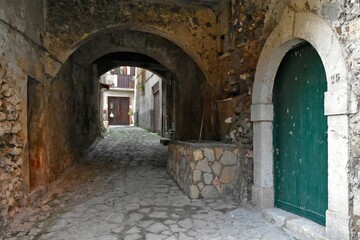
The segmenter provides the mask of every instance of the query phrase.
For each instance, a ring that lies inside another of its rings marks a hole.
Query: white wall
[[[153,120],[154,100],[152,88],[156,83],[159,83],[160,98],[162,102],[163,95],[162,97],[163,92],[162,87],[162,79],[157,75],[149,71],[145,70],[145,90],[143,94],[141,92],[137,87],[137,103],[138,119],[139,127],[149,130],[153,130]],[[161,101],[160,106],[161,109],[160,112],[159,126],[162,126],[161,120],[162,118],[162,103]],[[136,72],[138,77],[137,80],[137,84],[140,82],[141,76],[139,76],[141,69],[138,68]]]
[[[111,84],[109,85],[114,84],[111,86],[117,87],[117,75],[112,74],[109,72],[111,71],[107,72],[101,76],[101,81],[102,83]]]

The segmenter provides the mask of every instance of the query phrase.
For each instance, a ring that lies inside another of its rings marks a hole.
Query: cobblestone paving
[[[157,240],[168,239],[255,239],[294,239],[283,230],[265,221],[259,212],[249,207],[245,208],[239,208],[236,203],[228,199],[216,200],[191,200],[184,195],[166,172],[167,148],[159,144],[159,136],[135,127],[119,127],[110,129],[108,136],[96,144],[74,171],[59,184],[53,188],[38,208],[28,211],[21,221],[16,224],[13,230],[17,235],[9,239],[67,239],[87,239],[110,240],[122,239],[126,240],[139,239]]]

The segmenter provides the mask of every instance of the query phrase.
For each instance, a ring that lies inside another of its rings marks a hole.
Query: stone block
[[[255,122],[260,121],[272,121],[273,119],[273,105],[271,104],[255,104],[251,106],[251,121]]]
[[[203,153],[201,150],[195,150],[193,153],[194,160],[197,161],[202,160],[204,158]]]
[[[148,226],[147,231],[149,231],[155,233],[159,233],[168,229],[168,227],[163,224],[159,222],[157,222],[155,223],[149,227]]]
[[[2,135],[10,133],[11,129],[11,123],[9,122],[1,122],[0,125],[0,136],[4,136]]]
[[[193,174],[193,181],[196,182],[201,181],[201,171],[199,170],[195,170]]]
[[[199,192],[200,194],[198,187],[194,185],[191,185],[189,188],[189,198],[194,199],[199,198]]]
[[[326,212],[326,236],[330,238],[328,239],[341,240],[346,240],[350,239],[350,235],[349,222],[350,220],[348,216],[346,215],[339,214],[335,212],[328,210]]]
[[[252,188],[252,204],[259,208],[273,208],[274,206],[274,189],[271,187],[261,187],[253,185]]]
[[[6,120],[6,114],[2,112],[0,112],[0,121],[2,121]]]
[[[223,195],[230,195],[233,191],[233,186],[230,184],[222,184],[220,190],[221,188],[220,193]]]
[[[204,160],[199,161],[196,166],[195,169],[198,170],[202,171],[203,172],[211,173],[212,171],[208,164],[208,160],[206,159],[202,159]]]
[[[215,156],[216,160],[218,160],[219,161],[223,153],[223,149],[221,148],[215,148],[214,151],[215,152]]]
[[[218,162],[214,162],[212,166],[211,167],[213,171],[213,172],[216,176],[220,176],[220,175],[222,169],[222,165]]]
[[[360,190],[358,189],[356,189],[354,195],[353,205],[354,207],[353,211],[354,215],[360,216]]]
[[[350,106],[348,99],[349,97],[348,90],[345,86],[344,88],[340,88],[325,92],[325,115],[334,115],[345,114],[354,112],[357,106],[353,107],[352,107],[354,110],[351,109]]]
[[[288,219],[285,226],[286,228],[300,236],[305,239],[312,240],[326,240],[325,228],[324,227],[309,220],[304,218],[299,217],[299,218],[292,219]]]
[[[22,150],[22,148],[18,148],[17,147],[13,148],[10,152],[10,155],[15,156],[17,156],[21,154]]]
[[[209,185],[209,183],[210,185],[213,179],[213,174],[209,173],[205,173],[204,176],[204,180],[205,184]]]
[[[221,183],[229,184],[234,183],[237,170],[236,167],[224,167],[224,168],[221,174],[220,179]]]
[[[229,151],[225,151],[222,155],[220,161],[223,165],[235,165],[237,163],[237,159],[234,153],[233,153]]]
[[[220,180],[217,176],[213,179],[212,183],[214,187],[215,186],[219,193],[221,189],[221,184]]]
[[[359,18],[355,18],[355,19],[349,22],[349,32],[350,40],[356,40],[360,38],[360,20]]]
[[[253,142],[254,149],[253,153],[254,161],[254,185],[264,187],[273,187],[273,128],[271,122],[254,122],[253,126],[254,134],[254,144]]]
[[[263,209],[262,211],[263,215],[267,221],[271,222],[280,227],[286,226],[285,225],[286,220],[297,217],[297,215],[291,213],[278,208],[270,208],[268,209]]]
[[[337,115],[335,116],[328,116],[328,197],[329,195],[328,209],[339,214],[348,215],[349,213],[349,193],[348,188],[349,184],[348,179],[348,172],[344,170],[348,168],[349,157],[348,146],[349,132],[348,117],[344,115]]]
[[[208,161],[212,162],[215,161],[215,154],[213,149],[205,148],[204,150],[204,154],[206,158],[207,156]]]
[[[10,87],[9,84],[3,84],[1,88],[1,91],[4,92],[8,91]]]
[[[206,186],[202,189],[201,194],[204,198],[212,199],[210,198],[219,198],[219,193],[215,187],[213,186]]]
[[[20,123],[16,123],[13,127],[12,125],[11,132],[11,133],[16,134],[20,132],[21,128],[21,124]]]

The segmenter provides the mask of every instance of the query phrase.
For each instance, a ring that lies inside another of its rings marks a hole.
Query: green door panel
[[[273,96],[274,110],[274,172],[275,206],[305,217],[323,225],[325,224],[325,213],[328,203],[327,176],[327,119],[324,113],[324,94],[327,88],[325,71],[320,58],[315,49],[309,44],[303,44],[288,52],[281,63],[275,81]]]

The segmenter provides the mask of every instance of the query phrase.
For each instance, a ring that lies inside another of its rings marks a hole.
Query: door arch
[[[328,208],[326,212],[326,231],[329,236],[338,239],[348,239],[350,235],[349,226],[349,200],[347,164],[350,158],[349,147],[349,119],[348,115],[356,111],[355,97],[348,85],[347,76],[347,66],[343,54],[343,49],[334,30],[323,19],[312,13],[297,12],[287,8],[279,23],[266,41],[259,59],[255,75],[255,80],[252,95],[251,118],[253,122],[254,140],[254,183],[252,189],[252,201],[255,206],[262,208],[269,208],[274,207],[274,188],[273,155],[274,151],[273,144],[273,90],[276,73],[285,54],[294,46],[304,41],[309,42],[317,51],[324,65],[326,74],[327,90],[325,94],[324,107],[328,122]]]

